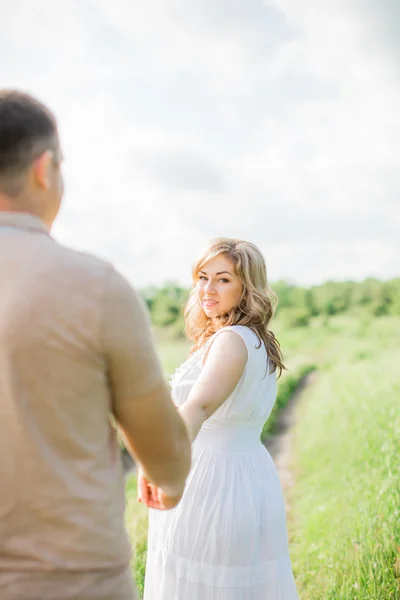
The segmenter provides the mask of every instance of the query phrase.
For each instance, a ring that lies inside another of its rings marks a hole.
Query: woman
[[[268,286],[264,258],[256,246],[244,241],[222,238],[212,242],[195,265],[193,271],[193,287],[185,312],[187,336],[195,343],[190,357],[176,372],[172,379],[172,396],[187,426],[192,443],[192,467],[183,496],[179,504],[149,482],[145,475],[139,471],[139,500],[156,509],[175,507],[168,511],[150,510],[148,549],[144,600],[296,600],[297,596],[288,549],[284,501],[274,463],[260,440],[260,434],[276,400],[276,374],[284,369],[279,344],[267,327],[273,315],[275,296]]]

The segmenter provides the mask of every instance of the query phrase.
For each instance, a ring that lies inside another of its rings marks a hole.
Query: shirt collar
[[[14,227],[17,229],[27,231],[34,231],[46,233],[49,233],[49,229],[42,220],[38,217],[28,213],[16,212],[0,212],[0,227]]]

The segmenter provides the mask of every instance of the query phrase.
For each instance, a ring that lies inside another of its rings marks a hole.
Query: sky
[[[371,276],[386,279],[400,275],[400,5],[396,0],[118,0],[0,0],[0,87],[17,88],[34,94],[56,113],[64,155],[65,201],[52,233],[58,241],[76,249],[95,254],[113,263],[134,285],[143,286],[171,281],[189,285],[191,266],[208,240],[218,236],[235,237],[255,242],[266,256],[269,278],[307,285],[333,280],[360,279]]]

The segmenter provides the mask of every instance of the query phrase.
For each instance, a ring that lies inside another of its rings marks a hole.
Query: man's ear
[[[42,154],[34,161],[33,166],[33,175],[36,183],[41,189],[49,190],[51,186],[51,169],[53,161],[53,152],[49,150]]]

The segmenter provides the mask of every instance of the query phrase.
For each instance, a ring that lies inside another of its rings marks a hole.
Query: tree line
[[[400,278],[383,281],[373,278],[368,278],[361,282],[349,281],[328,281],[322,284],[309,287],[304,287],[291,284],[280,280],[271,286],[278,297],[277,317],[284,319],[291,327],[306,327],[313,317],[322,316],[328,318],[332,316],[348,312],[362,312],[373,317],[378,317],[386,315],[400,315]],[[183,310],[189,294],[189,290],[171,281],[159,287],[151,286],[142,290],[142,294],[150,312],[153,324],[157,327],[169,329],[174,336],[179,337],[184,335],[184,329]]]

